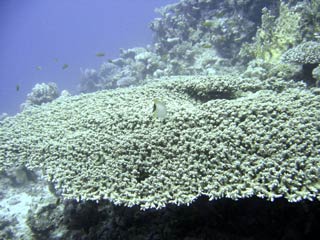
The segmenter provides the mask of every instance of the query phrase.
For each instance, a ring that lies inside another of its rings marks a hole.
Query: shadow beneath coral
[[[204,240],[217,239],[248,240],[258,239],[262,240],[273,239],[289,240],[294,239],[314,239],[313,236],[317,234],[320,228],[320,203],[307,201],[296,203],[289,203],[282,198],[271,202],[256,198],[242,199],[238,201],[223,199],[208,202],[208,197],[201,197],[189,206],[176,206],[172,205],[160,210],[151,209],[143,212],[137,207],[130,208],[114,205],[107,202],[93,203],[94,202],[78,203],[73,201],[65,203],[63,228],[68,230],[63,233],[63,239],[84,239],[88,240],[111,239],[124,240],[129,239],[136,240]],[[49,232],[46,239],[56,239]]]

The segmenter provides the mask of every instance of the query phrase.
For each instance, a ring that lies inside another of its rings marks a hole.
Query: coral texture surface
[[[56,188],[60,190],[63,197],[68,199],[93,200],[107,199],[114,203],[129,206],[138,205],[143,209],[164,207],[168,204],[188,204],[201,195],[207,195],[211,200],[224,197],[234,199],[256,196],[272,200],[278,197],[283,197],[291,201],[320,198],[319,194],[320,106],[320,96],[314,94],[300,84],[272,79],[261,81],[254,79],[226,75],[213,77],[195,76],[186,76],[172,77],[150,82],[138,87],[110,90],[57,99],[50,103],[28,109],[15,116],[4,119],[0,127],[0,170],[23,164],[31,169],[42,169],[45,177],[54,183]],[[152,112],[154,98],[161,100],[167,109],[166,119],[155,119]]]

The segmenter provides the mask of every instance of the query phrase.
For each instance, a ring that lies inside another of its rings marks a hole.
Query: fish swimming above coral
[[[64,70],[68,68],[70,66],[67,64],[63,64],[62,69]]]
[[[96,55],[98,57],[104,57],[105,55],[105,53],[103,52],[97,52]]]

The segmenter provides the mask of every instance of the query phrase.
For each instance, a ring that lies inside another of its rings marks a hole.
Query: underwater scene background
[[[0,92],[0,112],[6,112],[10,114],[14,114],[20,111],[20,104],[25,101],[26,96],[36,83],[49,82],[56,82],[60,91],[65,89],[74,94],[78,93],[77,87],[81,73],[80,68],[98,68],[101,63],[119,56],[119,48],[126,49],[141,46],[146,46],[152,43],[152,33],[148,25],[153,19],[159,15],[155,13],[154,9],[170,3],[178,2],[173,0],[149,1],[140,0],[130,1],[126,0],[112,1],[95,0],[91,1],[84,0],[74,1],[52,1],[30,0],[26,1],[12,0],[5,0],[0,2],[0,27],[1,31],[0,48],[1,67],[0,72],[1,83]],[[63,64],[69,64],[68,68],[63,69]],[[104,53],[105,56],[95,56],[99,53]],[[17,93],[16,89],[18,84],[20,88]]]
[[[146,239],[151,240],[174,239],[192,240],[209,239],[317,239],[319,229],[320,171],[320,0],[256,0],[104,1],[25,1],[7,0],[0,3],[1,48],[0,127],[0,239]]]

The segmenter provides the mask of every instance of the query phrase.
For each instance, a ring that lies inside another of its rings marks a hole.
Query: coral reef
[[[50,83],[45,83],[37,84],[33,87],[32,91],[27,96],[26,101],[19,107],[23,110],[31,106],[39,105],[50,102],[59,97],[59,94],[57,84],[53,82],[48,82]]]
[[[283,62],[291,62],[301,64],[319,64],[320,62],[320,42],[309,41],[300,44],[295,47],[290,49],[283,54],[281,58]]]
[[[317,67],[313,69],[312,73],[312,77],[314,78],[316,82],[316,86],[319,87],[320,87],[320,65],[317,66]]]
[[[182,239],[186,240],[221,239],[312,239],[311,235],[319,229],[319,203],[320,197],[320,165],[319,161],[320,141],[319,101],[320,93],[319,1],[212,0],[184,0],[157,10],[161,15],[149,25],[154,33],[154,43],[150,46],[121,49],[119,58],[109,60],[96,69],[82,69],[79,91],[87,94],[72,97],[66,90],[59,95],[55,84],[38,84],[30,93],[25,104],[24,111],[14,117],[0,116],[0,238],[6,239],[88,239]],[[44,179],[34,172],[39,169]]]
[[[79,91],[87,93],[105,89],[112,89],[118,87],[123,87],[138,83],[147,77],[152,77],[154,72],[157,70],[160,71],[161,67],[159,65],[161,61],[159,56],[149,50],[145,48],[133,48],[126,50],[121,50],[120,56],[118,59],[114,59],[102,64],[99,71],[92,69],[86,69],[81,71],[82,74],[80,83],[78,87]]]
[[[266,61],[271,62],[277,62],[280,58],[283,52],[289,48],[296,45],[301,42],[302,38],[301,33],[302,26],[301,19],[301,12],[296,12],[285,3],[281,2],[279,12],[279,16],[277,17],[271,13],[271,11],[266,8],[262,8],[262,21],[261,25],[257,31],[256,36],[252,44],[244,44],[241,51],[240,56],[244,57],[246,54],[255,58],[260,58]]]
[[[103,74],[101,70],[86,69],[82,71],[82,76],[79,88],[80,92],[91,92],[99,90],[138,84],[146,78],[176,75],[205,74],[213,74],[225,72],[227,67],[233,66],[232,63],[238,61],[238,54],[243,42],[248,41],[254,36],[256,29],[260,21],[262,7],[271,7],[277,1],[202,1],[186,0],[178,3],[166,6],[157,10],[160,14],[162,18],[157,18],[149,25],[154,34],[154,43],[150,46],[121,50],[120,57],[109,61],[116,66],[117,74],[107,72]]]
[[[249,62],[247,68],[241,75],[245,77],[253,78],[257,78],[261,80],[265,79],[274,78],[280,78],[284,80],[299,80],[303,79],[303,69],[301,65],[285,63],[279,62],[281,63],[275,64],[263,60],[261,59],[256,59]]]
[[[37,108],[31,108],[12,118],[5,119],[0,127],[0,166],[2,170],[18,164],[25,165],[30,169],[41,168],[45,177],[61,190],[63,199],[98,200],[107,199],[113,203],[128,206],[138,205],[143,209],[164,207],[169,204],[181,205],[189,204],[201,195],[206,195],[211,199],[226,198],[237,199],[254,196],[271,200],[282,196],[292,202],[319,198],[319,167],[318,154],[320,147],[319,96],[315,95],[301,84],[274,79],[261,80],[224,75],[211,77],[199,76],[172,77],[151,82],[138,87],[104,91],[57,100]],[[167,106],[167,117],[161,120],[153,118],[152,107],[154,98],[159,98]]]
[[[46,181],[42,180],[41,181],[40,172],[30,171],[23,167],[12,168],[5,172],[0,172],[0,239],[12,240],[15,239],[39,239],[37,238],[33,238],[33,229],[29,227],[26,221],[28,216],[36,209],[54,203],[56,199],[48,190]]]
[[[162,17],[154,20],[151,25],[151,29],[156,33],[155,47],[157,53],[161,55],[165,54],[169,54],[171,58],[179,58],[190,67],[192,62],[183,61],[183,56],[174,48],[179,48],[179,44],[188,46],[188,42],[192,44],[192,48],[188,47],[190,54],[191,61],[194,54],[198,52],[202,52],[202,48],[211,48],[217,51],[220,56],[224,58],[234,57],[239,50],[242,41],[248,41],[254,35],[255,27],[255,23],[252,18],[252,13],[257,12],[262,8],[261,1],[250,2],[238,4],[225,1],[195,1],[182,1],[177,4],[169,5],[158,10]],[[244,11],[247,7],[252,8],[252,12]]]
[[[100,70],[84,70],[81,83],[79,88],[81,92],[92,92],[98,90],[134,85],[138,85],[147,78],[177,75],[205,75],[222,74],[227,71],[233,66],[233,71],[243,72],[243,66],[252,60],[261,59],[269,64],[275,64],[269,66],[275,74],[288,79],[292,76],[301,80],[304,74],[298,72],[298,67],[286,65],[277,66],[281,56],[285,51],[305,41],[317,41],[320,37],[318,15],[319,4],[317,0],[307,1],[292,0],[288,1],[251,1],[203,1],[185,0],[178,3],[165,6],[157,10],[161,17],[154,19],[149,26],[154,33],[154,42],[151,46],[134,48],[125,50],[121,49],[120,58],[109,60],[114,66],[116,73],[104,72]]]
[[[320,42],[309,41],[300,44],[295,47],[290,49],[283,54],[281,58],[283,62],[292,63],[292,66],[297,65],[302,66],[303,72],[303,79],[308,85],[319,87],[319,77],[317,73],[319,68],[320,60]]]
[[[33,211],[29,211],[25,221],[32,232],[34,239],[63,239],[62,237],[67,233],[67,229],[61,224],[64,219],[64,214],[63,216],[64,208],[63,204],[58,205],[57,203],[48,201],[46,205],[37,206]]]
[[[297,5],[298,9],[302,13],[304,21],[303,22],[304,27],[303,30],[303,35],[305,39],[309,41],[312,40],[319,40],[320,38],[320,2],[317,0],[311,0],[309,1],[303,1],[303,3],[299,5]]]
[[[99,71],[98,71],[94,69],[88,69],[82,70],[81,68],[81,74],[80,83],[78,87],[78,90],[85,93],[92,92],[104,89],[111,89],[116,87],[117,75],[119,71],[119,69],[115,64],[109,63],[103,63],[100,68]]]
[[[0,125],[2,120],[3,120],[9,116],[7,113],[2,113],[0,116]]]

